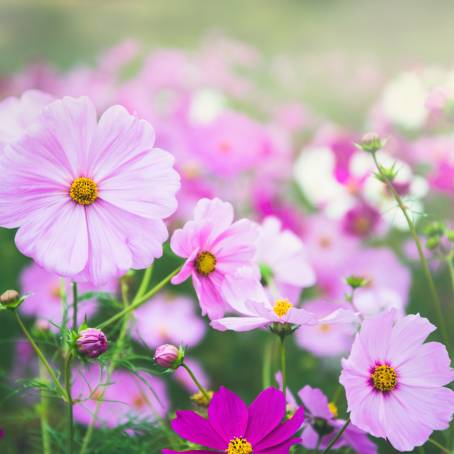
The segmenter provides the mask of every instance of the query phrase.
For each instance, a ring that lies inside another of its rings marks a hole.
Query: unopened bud
[[[155,352],[154,357],[155,362],[162,367],[175,369],[180,366],[184,358],[184,353],[183,349],[170,344],[165,344],[158,346]]]
[[[100,330],[96,328],[88,328],[80,331],[79,336],[76,341],[77,348],[80,353],[84,356],[91,358],[96,358],[102,354],[107,350],[108,346],[108,342],[106,337],[104,333]]]
[[[357,289],[363,287],[367,285],[368,281],[365,277],[352,275],[346,278],[346,283],[353,289]]]
[[[0,295],[0,306],[4,309],[14,309],[18,307],[26,298],[26,296],[20,296],[19,292],[18,291],[9,289],[11,290],[6,290],[4,293]]]
[[[364,134],[359,145],[359,148],[366,152],[373,153],[377,152],[378,150],[382,149],[385,144],[378,134],[371,132]]]

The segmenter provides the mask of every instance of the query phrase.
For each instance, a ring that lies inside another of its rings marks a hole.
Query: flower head
[[[425,338],[436,329],[428,320],[417,315],[410,315],[399,318],[395,310],[389,310],[383,313],[365,320],[360,332],[356,336],[349,358],[343,360],[340,381],[345,388],[352,423],[359,428],[377,437],[387,438],[394,447],[401,451],[412,451],[417,446],[423,445],[429,438],[433,430],[442,430],[448,428],[454,411],[454,391],[444,387],[454,379],[454,373],[450,366],[450,360],[445,347],[437,342],[424,343]]]
[[[108,342],[106,337],[104,333],[100,330],[96,328],[88,328],[80,331],[79,336],[76,341],[77,348],[80,353],[84,356],[91,358],[96,358],[102,354],[107,350],[108,346]]]
[[[0,159],[0,225],[10,228],[19,228],[15,241],[20,251],[51,272],[80,281],[90,281],[98,285],[131,269],[148,267],[153,259],[162,255],[162,243],[167,239],[167,231],[163,220],[176,210],[175,194],[179,187],[179,177],[173,169],[173,158],[169,153],[154,148],[154,131],[148,123],[131,115],[121,106],[110,107],[97,122],[94,104],[86,97],[76,99],[67,97],[44,106],[34,125],[16,142],[7,146]]]
[[[203,315],[207,314],[211,319],[221,317],[224,313],[226,306],[222,292],[222,287],[226,278],[233,275],[241,267],[246,267],[254,271],[258,282],[258,270],[254,261],[258,228],[254,223],[245,219],[233,222],[233,205],[216,198],[211,200],[202,198],[197,204],[194,211],[194,220],[187,222],[183,228],[175,231],[171,239],[172,250],[179,256],[187,259],[181,271],[172,279],[172,283],[179,284],[191,276],[202,310]]]
[[[230,454],[248,454],[264,452],[276,452],[288,454],[290,447],[300,442],[299,438],[294,436],[304,422],[304,408],[299,408],[291,419],[281,423],[286,414],[285,398],[283,393],[273,388],[269,388],[261,392],[252,404],[248,407],[237,395],[222,386],[219,391],[215,393],[208,407],[208,419],[203,418],[193,411],[177,411],[176,418],[172,422],[173,430],[188,441],[208,448],[199,452],[224,452]],[[173,454],[180,451],[163,450],[163,454]]]
[[[164,344],[157,347],[155,351],[154,358],[155,362],[162,367],[169,368],[174,368],[178,367],[181,363],[182,358],[183,350],[173,345],[169,344]]]

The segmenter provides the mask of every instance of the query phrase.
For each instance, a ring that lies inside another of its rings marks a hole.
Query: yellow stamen
[[[84,177],[79,177],[74,180],[71,185],[70,189],[69,194],[72,200],[77,203],[84,206],[93,204],[98,197],[98,188],[96,183],[92,179]]]
[[[385,364],[380,365],[376,365],[373,370],[370,376],[370,380],[375,389],[384,392],[388,392],[394,389],[397,385],[397,374],[394,368]]]
[[[323,333],[327,333],[331,331],[331,326],[328,324],[320,324],[319,326],[319,330]]]
[[[337,418],[338,414],[338,409],[336,405],[332,402],[331,401],[328,405],[330,411],[334,418]]]
[[[287,314],[288,312],[293,306],[288,300],[289,299],[280,299],[275,302],[275,304],[273,308],[274,313],[280,318],[281,318]]]
[[[211,252],[205,251],[201,251],[197,256],[195,260],[195,266],[197,271],[202,275],[207,276],[215,270],[216,266],[216,258]]]
[[[234,437],[229,443],[228,448],[224,451],[228,454],[251,454],[253,451],[252,446],[247,440],[242,437]]]
[[[191,402],[192,401],[197,405],[203,407],[208,407],[209,404],[213,396],[213,391],[207,391],[208,396],[208,400],[202,392],[198,392],[190,396]]]

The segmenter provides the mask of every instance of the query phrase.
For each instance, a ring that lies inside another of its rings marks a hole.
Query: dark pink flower
[[[195,453],[221,452],[231,454],[249,453],[260,454],[288,454],[290,447],[302,441],[294,435],[300,428],[304,420],[304,411],[302,407],[298,409],[292,418],[281,424],[286,414],[286,406],[284,394],[277,389],[269,388],[261,392],[252,404],[248,407],[237,395],[222,386],[219,391],[215,393],[208,409],[208,419],[203,418],[193,411],[177,411],[177,417],[172,422],[172,427],[179,435],[192,443],[204,446],[209,449],[194,450],[188,452]],[[164,449],[163,454],[169,454],[184,452]]]

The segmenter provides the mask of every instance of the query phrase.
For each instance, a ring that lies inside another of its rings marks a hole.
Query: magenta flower
[[[429,438],[433,430],[443,430],[448,428],[454,411],[454,391],[444,387],[454,379],[454,372],[450,367],[450,359],[445,347],[441,343],[435,342],[423,343],[427,336],[436,329],[428,320],[417,315],[410,315],[399,318],[395,310],[390,310],[365,320],[360,332],[356,336],[349,358],[342,361],[343,369],[339,380],[345,388],[352,423],[359,428],[377,437],[387,438],[394,447],[401,451],[411,451],[417,446],[423,445]]]
[[[234,393],[221,386],[219,391],[215,393],[208,409],[208,419],[203,418],[193,411],[177,411],[176,418],[172,422],[172,429],[189,442],[204,446],[209,449],[194,450],[188,452],[199,453],[221,452],[231,454],[288,454],[290,447],[302,441],[294,435],[300,428],[304,420],[304,411],[302,407],[298,409],[292,418],[281,424],[286,414],[286,405],[283,393],[273,388],[269,388],[261,392],[249,407]],[[165,449],[163,454],[172,454],[185,451],[177,451]]]
[[[328,400],[325,394],[319,389],[307,385],[297,393],[307,411],[305,428],[303,432],[303,439],[302,443],[305,448],[312,450],[316,448],[318,444],[320,435],[322,434],[319,447],[323,451],[344,425],[345,420],[339,419],[336,405]],[[376,445],[370,441],[365,433],[352,424],[350,424],[337,442],[334,444],[333,449],[338,449],[345,446],[349,446],[356,452],[360,454],[374,454],[378,453]]]
[[[108,342],[104,332],[96,328],[88,328],[81,331],[80,332],[76,342],[77,348],[80,353],[84,356],[91,358],[96,358],[102,354],[107,350],[108,346]]]
[[[172,250],[179,256],[187,259],[182,269],[172,280],[172,284],[179,284],[191,276],[199,300],[203,315],[207,314],[212,319],[222,317],[224,313],[226,306],[222,292],[222,286],[227,276],[232,276],[241,267],[247,267],[254,270],[258,281],[258,271],[254,262],[258,232],[258,227],[250,221],[243,219],[233,223],[234,214],[232,205],[217,198],[211,200],[207,199],[200,199],[194,210],[194,220],[187,222],[182,229],[176,230],[171,239]]]
[[[175,194],[179,187],[179,177],[173,169],[173,158],[168,152],[153,148],[154,132],[148,123],[129,114],[120,105],[109,108],[97,123],[95,107],[87,97],[76,99],[66,97],[45,107],[36,123],[21,140],[6,147],[0,159],[0,225],[10,228],[20,227],[15,237],[17,246],[22,253],[33,258],[40,265],[52,272],[79,281],[89,281],[99,284],[132,268],[143,268],[149,266],[153,259],[162,255],[162,243],[167,239],[167,230],[163,220],[176,210]]]

